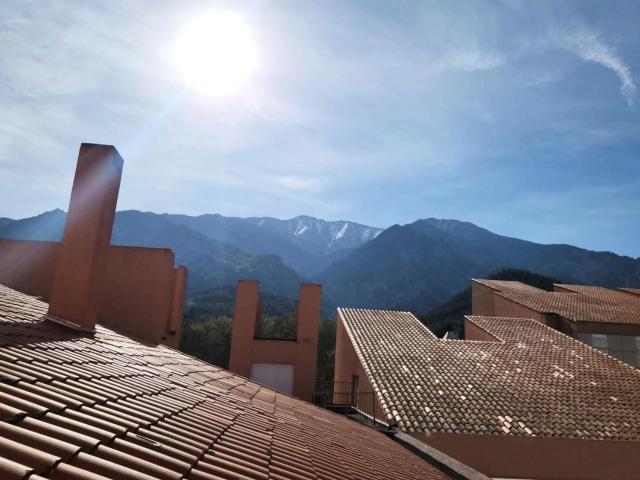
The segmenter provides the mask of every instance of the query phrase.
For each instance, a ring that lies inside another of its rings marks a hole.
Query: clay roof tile
[[[44,302],[0,285],[0,423],[0,443],[0,479],[39,475],[54,479],[79,480],[174,478],[212,479],[229,478],[370,478],[374,477],[444,479],[446,475],[383,435],[320,408],[286,396],[164,346],[144,344],[98,324],[94,334],[74,332],[43,318],[48,308]],[[341,447],[332,444],[339,438]]]

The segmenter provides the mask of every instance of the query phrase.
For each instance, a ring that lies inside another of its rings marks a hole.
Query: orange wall
[[[494,315],[500,317],[529,318],[537,320],[545,324],[545,316],[544,314],[519,304],[511,300],[505,298],[496,293],[494,295]]]
[[[493,304],[494,290],[489,287],[472,280],[471,284],[472,292],[472,315],[479,316],[490,316],[494,315],[494,306]]]
[[[472,280],[472,314],[478,316],[495,316],[519,318],[532,318],[540,321],[544,323],[544,315],[534,310],[502,297],[499,292],[489,287]]]
[[[48,242],[0,239],[0,283],[4,284],[19,291],[48,300],[55,271],[59,242]]]
[[[261,315],[259,297],[259,283],[255,281],[239,281],[237,285],[236,299],[232,329],[231,348],[229,364],[229,370],[245,377],[250,377],[252,363],[273,363],[294,365],[293,396],[312,402],[315,384],[321,297],[321,285],[301,284],[299,301],[296,310],[296,340],[274,340],[255,338],[260,331]]]
[[[169,338],[174,339],[175,335],[168,335],[168,326],[171,321],[172,305],[176,274],[174,267],[174,254],[170,249],[127,247],[118,246],[109,248],[105,285],[99,307],[99,319],[101,323],[152,342],[157,343]]]
[[[339,395],[351,392],[352,376],[357,374],[360,392],[372,392],[371,401],[364,397],[362,398],[363,404],[361,409],[370,415],[375,414],[375,418],[386,422],[387,420],[379,403],[378,399],[358,357],[351,341],[339,316],[339,314],[336,320],[337,324],[336,333],[336,345],[334,371],[335,392],[334,399],[335,403],[345,403],[349,395]]]
[[[535,437],[520,437],[500,435],[446,434],[410,434],[418,439],[491,477],[523,478],[545,480],[593,480],[597,479],[618,480],[627,480],[640,477],[640,442],[631,442],[604,440],[587,440]]]
[[[159,342],[177,349],[179,341],[186,276],[185,267],[174,268],[174,254],[168,249],[110,246],[108,251],[107,270],[99,306],[99,322],[154,343]],[[59,246],[59,242],[47,242],[0,239],[0,282],[14,289],[48,300],[51,293]]]
[[[464,339],[466,340],[487,341],[491,341],[495,342],[497,341],[502,341],[496,337],[482,328],[465,317],[464,324]]]
[[[640,325],[627,323],[588,322],[584,321],[575,322],[557,315],[541,313],[519,304],[500,295],[496,290],[472,280],[472,315],[478,315],[535,319],[557,330],[570,335],[577,333],[592,333],[640,336]],[[576,293],[561,287],[554,286],[554,292]]]

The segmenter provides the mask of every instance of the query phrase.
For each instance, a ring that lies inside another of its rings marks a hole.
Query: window
[[[593,334],[592,336],[593,346],[597,348],[607,348],[608,346],[607,335],[603,334]]]

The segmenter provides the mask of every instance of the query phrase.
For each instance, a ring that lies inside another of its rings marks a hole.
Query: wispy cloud
[[[620,91],[629,105],[634,105],[637,89],[630,67],[625,61],[624,58],[617,53],[614,48],[608,45],[595,33],[584,28],[562,35],[560,39],[562,46],[585,60],[597,63],[613,71],[617,76],[621,83]]]
[[[317,179],[294,175],[285,175],[283,176],[274,176],[272,179],[278,186],[294,192],[316,193],[322,190],[324,183]]]
[[[447,70],[467,72],[472,72],[490,70],[502,66],[505,62],[505,57],[495,52],[485,51],[478,49],[457,49],[447,53],[436,62],[437,69],[445,71]]]

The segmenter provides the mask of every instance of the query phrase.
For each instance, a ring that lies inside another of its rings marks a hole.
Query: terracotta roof
[[[474,281],[494,289],[501,296],[539,312],[555,314],[576,322],[584,321],[606,323],[640,324],[640,296],[634,295],[630,292],[620,290],[589,286],[560,284],[556,286],[571,292],[549,292],[516,281],[488,280],[474,279]]]
[[[47,305],[43,302],[0,285],[0,478],[4,480],[49,478],[78,480],[111,478],[118,479],[215,479],[410,478],[443,479],[445,475],[386,436],[328,411],[279,393],[224,370],[163,346],[145,344],[98,325],[95,334],[80,333],[46,320]]]
[[[636,295],[640,295],[640,288],[620,288],[618,289],[627,292],[632,293]]]
[[[495,337],[495,341],[447,340],[435,338],[411,313],[374,310],[338,309],[338,313],[370,382],[389,421],[395,421],[403,430],[411,432],[457,433],[625,440],[640,441],[640,371],[532,319],[480,317],[466,317],[476,326]]]

